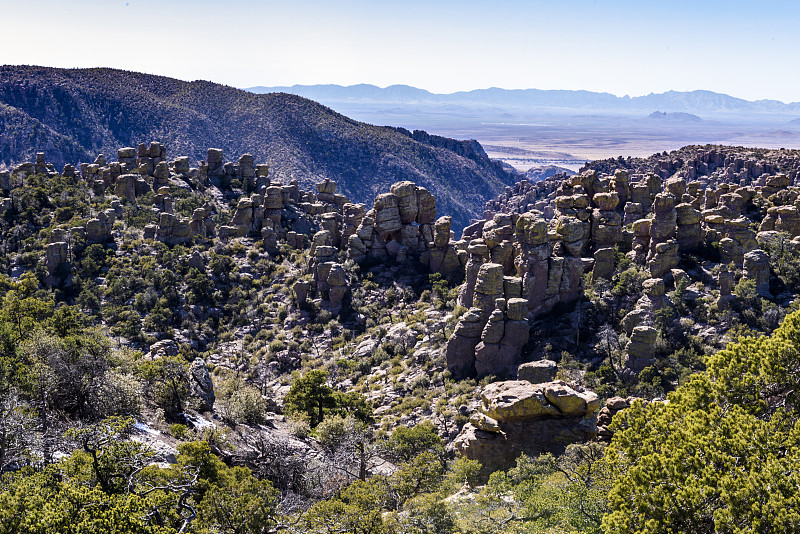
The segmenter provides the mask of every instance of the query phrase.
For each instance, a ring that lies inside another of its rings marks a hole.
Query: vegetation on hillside
[[[58,164],[93,161],[100,152],[111,158],[121,146],[134,146],[142,139],[155,139],[170,147],[169,157],[187,156],[194,162],[205,160],[207,147],[221,148],[231,160],[250,152],[258,162],[269,162],[272,177],[288,181],[295,178],[307,189],[326,178],[336,181],[341,192],[358,202],[368,202],[398,180],[412,180],[429,189],[437,197],[441,211],[452,216],[457,227],[467,226],[486,201],[502,192],[515,179],[497,163],[491,161],[475,141],[461,141],[360,123],[309,100],[286,94],[257,95],[230,87],[203,81],[187,82],[145,74],[107,69],[57,69],[40,67],[0,66],[0,163],[9,166],[33,159],[35,152],[43,150],[48,161]]]

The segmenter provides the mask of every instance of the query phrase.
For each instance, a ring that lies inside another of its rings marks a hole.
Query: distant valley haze
[[[588,160],[622,156],[645,157],[657,152],[669,151],[691,144],[715,144],[788,148],[800,147],[800,102],[786,103],[775,100],[750,101],[711,91],[671,91],[631,97],[583,90],[500,89],[495,88],[440,94],[406,85],[395,85],[382,88],[369,84],[346,86],[328,84],[246,88],[253,93],[285,92],[312,99],[356,120],[378,125],[390,125],[423,130],[439,135],[461,139],[476,139],[482,144],[489,156],[503,161],[520,171],[539,166],[554,165],[577,171]]]

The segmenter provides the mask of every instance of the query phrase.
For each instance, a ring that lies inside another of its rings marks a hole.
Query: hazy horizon
[[[748,100],[800,101],[800,71],[792,68],[800,38],[793,25],[800,14],[800,5],[786,1],[747,2],[729,1],[652,3],[648,2],[581,0],[567,2],[500,0],[489,5],[473,0],[383,2],[302,0],[294,2],[235,0],[222,4],[209,0],[76,0],[68,3],[51,0],[9,3],[3,9],[7,47],[0,54],[0,63],[71,67],[110,67],[168,76],[184,80],[207,80],[237,87],[368,83],[383,87],[402,83],[440,94],[491,87],[584,90],[621,95],[644,95],[669,91],[709,90]]]
[[[282,88],[326,86],[338,86],[344,88],[362,86],[370,86],[385,90],[392,87],[408,87],[429,92],[436,95],[451,95],[476,91],[483,91],[496,89],[510,91],[525,91],[529,90],[540,91],[564,91],[579,92],[583,91],[601,94],[608,94],[617,98],[635,98],[669,93],[673,92],[682,93],[705,92],[720,94],[752,102],[762,101],[775,101],[787,104],[800,103],[800,100],[794,101],[787,101],[771,98],[748,99],[732,94],[700,88],[681,90],[669,89],[662,91],[654,91],[638,94],[618,94],[606,91],[597,91],[583,87],[579,88],[553,88],[545,89],[538,87],[502,87],[496,86],[476,87],[468,89],[460,89],[448,92],[438,92],[410,84],[398,83],[383,86],[368,82],[362,82],[350,84],[342,84],[321,82],[312,84],[287,84],[267,85],[261,84],[245,87],[236,87],[243,90],[249,90],[259,88]]]

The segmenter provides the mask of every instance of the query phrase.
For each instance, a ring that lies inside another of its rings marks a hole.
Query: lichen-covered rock
[[[482,402],[481,411],[490,417],[500,422],[507,422],[530,419],[546,416],[556,416],[560,414],[558,408],[549,402],[544,391],[547,384],[534,385],[527,381],[515,380],[491,383],[483,389],[481,396]]]
[[[551,382],[534,385],[526,381],[515,380],[490,384],[482,390],[482,405],[453,443],[458,454],[481,462],[485,476],[494,471],[512,466],[518,456],[523,453],[533,456],[546,452],[558,453],[571,443],[591,439],[596,433],[594,414],[598,407],[597,396],[590,392],[578,392],[562,382]],[[553,404],[547,395],[558,403]]]
[[[594,413],[599,407],[597,394],[590,392],[577,392],[563,382],[557,381],[546,384],[544,391],[546,399],[555,406],[562,415],[584,415],[588,413]]]
[[[628,357],[626,367],[637,373],[654,362],[654,346],[658,332],[652,326],[638,326],[633,329],[630,341],[626,349]]]
[[[599,210],[615,210],[619,202],[619,195],[615,192],[607,192],[605,193],[596,193],[593,198],[595,204]]]
[[[680,260],[678,243],[674,240],[669,240],[665,242],[656,244],[651,251],[647,264],[650,271],[651,276],[655,278],[663,276],[677,266]]]
[[[663,278],[651,278],[643,281],[643,289],[646,295],[653,297],[659,297],[664,296],[665,292],[665,284]]]
[[[543,219],[532,213],[526,213],[519,216],[516,223],[515,230],[516,238],[518,242],[524,245],[542,245],[548,243],[547,226],[547,222]]]
[[[527,315],[528,303],[527,299],[519,298],[509,298],[507,302],[506,314],[511,321],[523,321]],[[505,287],[505,280],[504,285]]]
[[[480,266],[475,286],[475,292],[487,295],[502,295],[504,274],[502,265],[491,263],[485,263]]]

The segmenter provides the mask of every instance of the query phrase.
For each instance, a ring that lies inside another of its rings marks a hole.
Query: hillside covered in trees
[[[295,178],[308,189],[323,179],[336,180],[342,192],[364,203],[397,180],[414,180],[432,191],[460,227],[469,223],[483,204],[513,183],[513,177],[488,158],[478,142],[454,140],[395,128],[375,126],[354,121],[312,101],[292,95],[275,93],[260,95],[205,81],[185,82],[164,77],[110,69],[63,69],[21,66],[0,66],[0,165],[12,166],[32,159],[38,150],[60,168],[66,163],[93,162],[98,153],[115,154],[118,147],[134,145],[144,139],[161,141],[174,153],[189,157],[193,165],[205,158],[207,147],[216,147],[232,155],[250,153],[260,161],[270,162],[272,176],[288,181]]]

